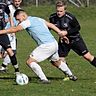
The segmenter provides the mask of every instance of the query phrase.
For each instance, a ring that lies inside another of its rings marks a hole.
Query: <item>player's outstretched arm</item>
[[[61,37],[65,37],[63,36],[67,35],[67,31],[62,31],[53,24],[49,22],[45,21],[47,22],[45,22],[47,26],[56,32],[57,32],[57,34]]]
[[[21,25],[19,25],[15,27],[11,27],[9,28],[4,30],[0,30],[0,34],[4,34],[11,33],[15,33],[20,31],[24,29],[23,28]]]

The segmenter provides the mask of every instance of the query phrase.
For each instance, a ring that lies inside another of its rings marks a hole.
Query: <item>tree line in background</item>
[[[91,6],[96,5],[96,0],[63,0],[66,1],[70,4],[72,4],[78,7],[82,6],[83,7]],[[28,4],[35,5],[37,4],[38,5],[46,5],[44,4],[48,5],[52,4],[53,6],[55,4],[56,0],[23,0],[23,4],[26,5],[30,5]]]

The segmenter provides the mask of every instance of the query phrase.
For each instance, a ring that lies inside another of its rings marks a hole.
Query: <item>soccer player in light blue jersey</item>
[[[19,25],[15,27],[12,27],[8,29],[4,30],[0,30],[0,34],[12,33],[19,32],[21,30],[26,29],[26,30],[31,37],[35,40],[38,46],[38,47],[33,50],[29,57],[27,61],[27,65],[33,70],[40,79],[42,82],[43,83],[49,83],[49,81],[45,75],[43,71],[39,65],[38,62],[44,61],[46,59],[50,59],[51,63],[62,71],[70,77],[70,80],[74,80],[74,81],[78,79],[73,75],[71,71],[66,64],[62,61],[60,61],[58,54],[58,44],[57,42],[49,30],[48,27],[52,29],[57,32],[57,34],[63,38],[64,36],[65,38],[66,32],[67,31],[62,31],[60,30],[54,25],[48,22],[43,19],[36,17],[32,17],[27,15],[27,13],[23,10],[19,9],[14,13],[14,17],[19,21]]]

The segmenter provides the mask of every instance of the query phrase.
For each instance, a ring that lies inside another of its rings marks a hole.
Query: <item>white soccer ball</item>
[[[28,84],[29,80],[28,76],[23,73],[19,73],[21,74],[16,75],[16,83],[19,85],[24,85]]]

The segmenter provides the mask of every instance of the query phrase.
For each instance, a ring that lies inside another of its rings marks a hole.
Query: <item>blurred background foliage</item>
[[[38,2],[38,5],[52,5],[50,4],[54,5],[56,1],[56,0],[23,0],[23,5],[36,5],[36,1]],[[63,1],[67,1],[69,4],[73,4],[69,2],[72,1],[76,3],[77,4],[79,4],[79,1],[82,3],[82,6],[83,4],[86,8],[88,1],[90,6],[96,5],[96,0],[65,0]]]

